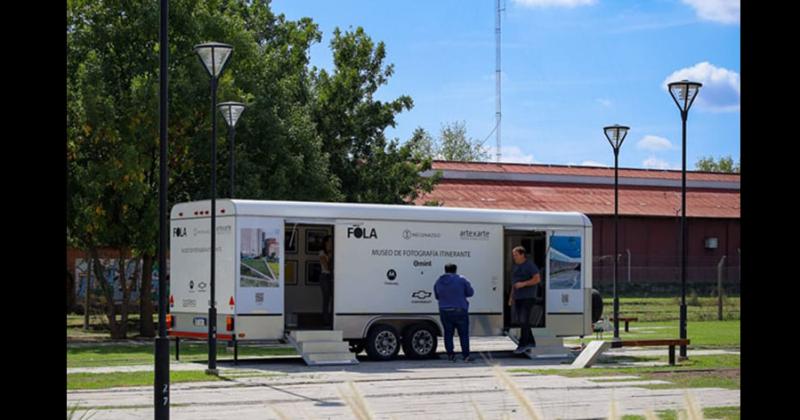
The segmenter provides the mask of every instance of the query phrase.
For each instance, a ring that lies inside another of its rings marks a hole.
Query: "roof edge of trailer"
[[[259,200],[229,199],[217,199],[216,204],[218,216],[272,216],[288,218],[318,218],[388,220],[416,220],[428,222],[446,222],[493,223],[546,224],[591,227],[592,223],[586,214],[578,212],[543,211],[425,206],[357,203]],[[203,217],[210,215],[210,200],[200,200],[175,204],[171,211],[171,219]]]

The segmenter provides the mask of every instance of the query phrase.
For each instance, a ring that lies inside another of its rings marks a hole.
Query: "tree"
[[[211,39],[232,44],[235,51],[219,82],[218,101],[241,100],[248,106],[238,124],[236,138],[237,196],[255,199],[270,199],[404,203],[433,188],[434,179],[421,177],[419,173],[430,168],[430,158],[384,137],[385,128],[395,125],[395,115],[413,106],[408,95],[386,103],[372,99],[375,92],[392,75],[392,65],[384,66],[385,50],[383,43],[374,44],[361,28],[344,34],[337,29],[331,44],[335,67],[332,74],[309,67],[309,48],[322,37],[318,27],[309,17],[293,21],[272,13],[268,0],[208,0],[173,0],[170,5],[169,120],[169,204],[210,198],[210,97],[208,76],[192,50],[194,45]],[[115,249],[121,267],[132,257],[142,277],[140,310],[142,335],[152,335],[152,303],[149,292],[158,238],[159,135],[158,80],[158,2],[126,2],[119,0],[69,1],[67,5],[67,235],[70,245],[89,251],[94,278],[103,278],[106,270],[98,257],[100,249]],[[111,285],[101,281],[112,337],[124,337],[127,333],[128,300],[135,280],[122,276]],[[218,139],[218,180],[221,192],[226,191],[229,155],[222,122]],[[124,303],[118,307],[113,303],[115,288],[122,291]]]
[[[422,127],[418,127],[413,131],[411,139],[408,142],[414,152],[422,156],[435,158],[437,154],[437,146],[436,142],[426,130]]]
[[[386,54],[384,42],[374,43],[360,26],[357,30],[342,32],[338,27],[334,31],[331,46],[335,68],[331,74],[324,70],[314,71],[312,75],[314,96],[313,119],[323,143],[323,151],[328,155],[331,174],[337,178],[343,198],[347,201],[389,203],[408,203],[421,191],[430,191],[433,186],[432,180],[421,176],[420,172],[430,169],[431,159],[414,152],[407,144],[399,145],[398,140],[387,140],[384,133],[386,127],[395,126],[395,115],[414,106],[412,99],[405,94],[387,103],[373,98],[379,87],[386,84],[393,73],[393,65],[383,65]]]
[[[469,138],[466,133],[466,126],[464,121],[459,122],[455,122],[446,124],[441,127],[437,150],[437,156],[445,160],[458,161],[485,161],[488,157],[488,152],[482,148],[481,144],[475,139]]]
[[[734,163],[733,159],[730,155],[720,158],[716,162],[713,156],[705,157],[700,158],[695,165],[696,169],[700,171],[730,173],[740,173],[740,163]]]

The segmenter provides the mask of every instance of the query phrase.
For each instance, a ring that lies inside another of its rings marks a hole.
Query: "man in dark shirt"
[[[531,348],[536,346],[535,340],[532,334],[531,327],[531,312],[536,301],[537,294],[541,278],[538,267],[530,260],[526,256],[526,251],[524,247],[519,246],[512,249],[512,257],[515,262],[512,273],[512,288],[508,303],[509,306],[515,305],[515,309],[519,319],[521,333],[517,349],[513,350],[515,354],[520,354]]]
[[[469,304],[466,298],[474,295],[474,291],[469,282],[465,277],[456,274],[457,265],[448,263],[445,267],[445,274],[439,277],[434,286],[435,297],[439,303],[441,321],[444,329],[444,341],[449,361],[455,361],[453,338],[455,329],[458,331],[464,362],[470,362],[469,337],[469,321],[468,308]]]

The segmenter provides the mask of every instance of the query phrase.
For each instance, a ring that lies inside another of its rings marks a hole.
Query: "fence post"
[[[723,299],[722,278],[722,274],[724,263],[726,259],[726,255],[723,255],[720,261],[717,266],[718,282],[717,280],[718,302],[718,320],[723,321]]]
[[[91,283],[92,273],[92,259],[90,258],[88,262],[88,267],[86,271],[86,278],[84,288],[84,321],[83,330],[88,331],[90,327],[90,315],[89,315]],[[79,280],[80,282],[80,275]]]
[[[630,249],[626,249],[627,253],[628,277],[628,282],[630,285],[631,281],[631,254]]]

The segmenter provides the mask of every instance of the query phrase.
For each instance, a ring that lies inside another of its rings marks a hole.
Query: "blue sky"
[[[739,91],[740,53],[739,1],[722,0],[501,0],[505,10],[502,15],[502,160],[529,163],[614,166],[612,152],[601,127],[618,123],[632,127],[620,154],[621,167],[679,169],[681,164],[681,126],[679,112],[665,88],[666,82],[688,78],[704,84],[688,118],[688,166],[691,170],[699,156],[730,156],[739,161],[740,129]],[[389,100],[406,93],[414,99],[414,108],[397,116],[397,127],[387,129],[387,136],[405,141],[419,125],[436,137],[443,122],[465,121],[469,136],[484,141],[495,126],[495,0],[379,1],[351,0],[274,0],[271,8],[291,19],[310,16],[323,31],[323,41],[311,48],[311,63],[319,68],[332,68],[329,44],[334,28],[362,27],[374,40],[386,43],[387,59],[396,69],[388,84],[379,90],[378,99]],[[494,154],[494,134],[485,143]]]

